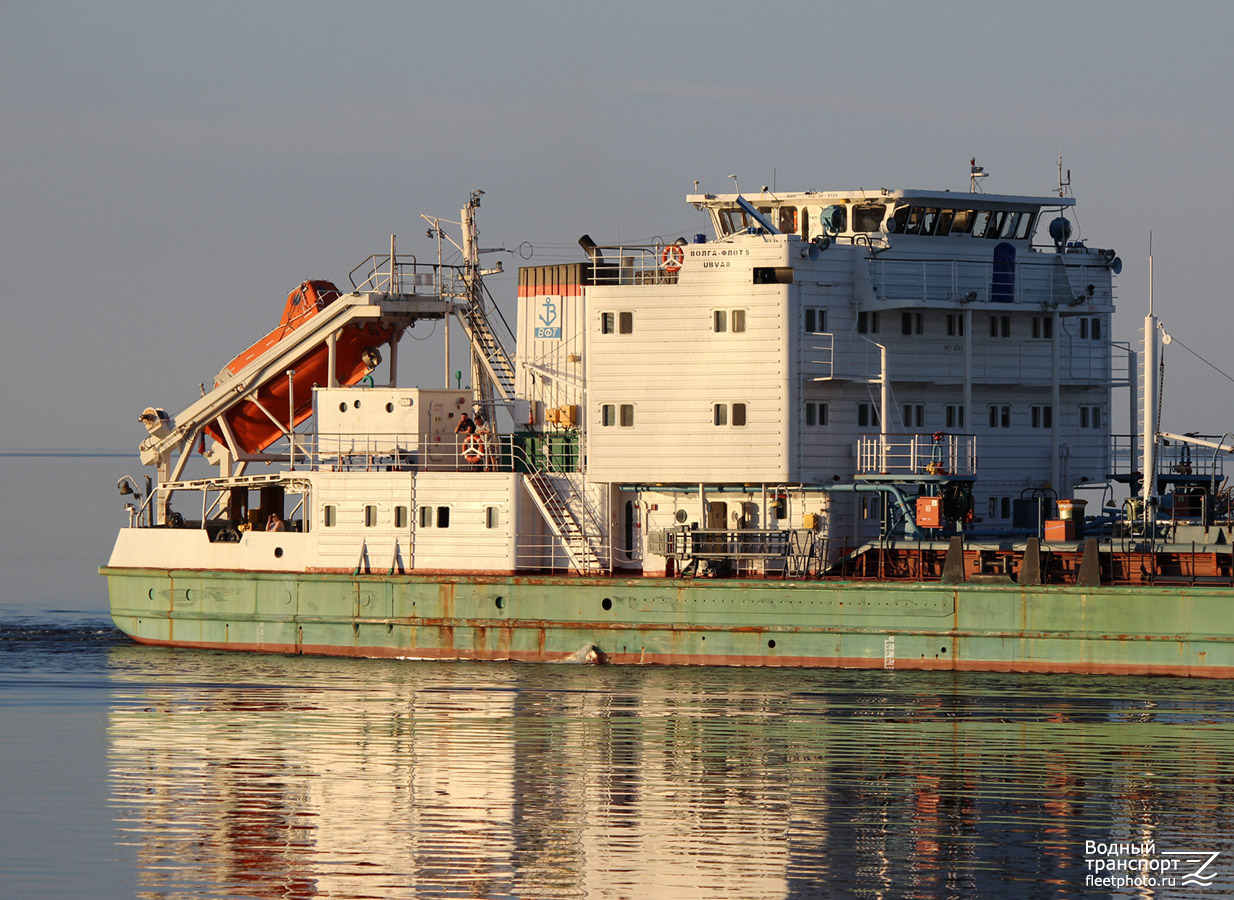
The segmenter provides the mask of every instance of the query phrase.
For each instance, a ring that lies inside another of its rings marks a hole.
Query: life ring
[[[663,269],[670,274],[676,274],[681,268],[684,261],[684,250],[679,244],[673,243],[665,246],[662,252],[660,262]]]
[[[483,459],[484,453],[484,442],[482,437],[476,434],[469,434],[465,439],[462,446],[462,455],[465,461],[471,464],[477,464]]]

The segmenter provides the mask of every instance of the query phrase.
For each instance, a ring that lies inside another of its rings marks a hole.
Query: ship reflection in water
[[[134,858],[141,897],[503,897],[674,898],[1102,896],[1089,880],[1113,859],[1124,877],[1190,852],[1218,853],[1199,886],[1138,889],[1141,896],[1215,896],[1234,888],[1234,683],[1152,679],[1035,677],[911,672],[790,671],[420,663],[222,655],[123,646],[112,649],[109,765],[120,843]]]

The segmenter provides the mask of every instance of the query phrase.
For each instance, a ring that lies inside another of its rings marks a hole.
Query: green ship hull
[[[1234,590],[1215,586],[1100,586],[899,582],[493,576],[304,574],[102,567],[109,582],[112,616],[118,627],[142,644],[279,653],[420,659],[559,661],[649,664],[883,668],[1234,677]]]

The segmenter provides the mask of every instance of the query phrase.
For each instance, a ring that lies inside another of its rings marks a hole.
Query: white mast
[[[1149,303],[1148,314],[1144,320],[1143,403],[1143,440],[1142,493],[1144,522],[1147,526],[1152,520],[1152,506],[1156,494],[1155,460],[1156,438],[1159,425],[1157,418],[1158,387],[1156,380],[1158,361],[1158,323],[1154,314],[1153,299],[1153,261],[1150,235],[1149,274]]]

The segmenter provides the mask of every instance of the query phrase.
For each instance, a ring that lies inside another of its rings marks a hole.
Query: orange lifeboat
[[[285,370],[267,373],[256,392],[232,406],[219,418],[205,427],[204,431],[220,443],[229,444],[220,422],[224,422],[235,442],[235,449],[244,453],[257,453],[267,448],[284,436],[291,410],[289,399],[289,382]],[[237,374],[265,352],[286,338],[341,295],[337,287],[329,281],[307,281],[289,293],[279,325],[224,366],[215,380],[216,387]],[[399,325],[358,324],[345,326],[337,335],[335,354],[337,384],[349,386],[356,384],[381,361],[379,346],[390,341]],[[328,385],[329,350],[324,340],[287,367],[295,370],[291,389],[294,393],[294,427],[312,416],[313,387]]]

